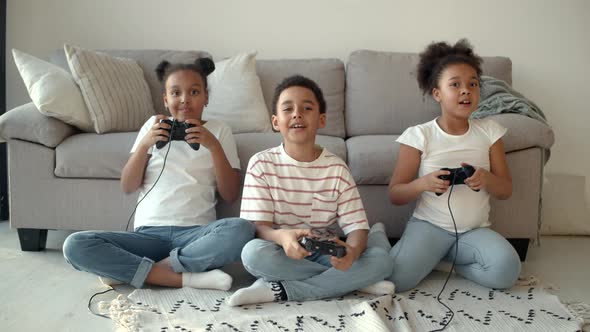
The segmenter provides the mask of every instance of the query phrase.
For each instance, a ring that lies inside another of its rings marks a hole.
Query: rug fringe
[[[559,287],[558,287],[551,283],[543,282],[537,277],[533,275],[528,275],[530,276],[519,276],[517,281],[515,285],[518,286],[536,286],[543,285],[544,290],[559,290]]]
[[[109,302],[103,301],[98,304],[100,310],[104,312],[108,312],[109,317],[114,321],[117,327],[117,330],[122,330],[134,332],[140,331],[141,324],[140,324],[137,313],[140,311],[150,310],[153,308],[145,308],[134,305],[126,296],[119,294],[117,298]]]
[[[528,276],[519,276],[517,282],[516,281],[516,286],[535,286],[539,284],[541,282],[540,281],[536,276],[530,275]]]
[[[579,321],[582,323],[582,326],[586,326],[590,325],[590,305],[584,302],[580,301],[567,301],[563,303],[571,314]]]

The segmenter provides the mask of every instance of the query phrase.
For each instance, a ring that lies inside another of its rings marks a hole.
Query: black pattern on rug
[[[444,280],[440,279],[426,279],[415,289],[401,294],[378,296],[357,292],[339,298],[305,302],[278,302],[231,307],[224,303],[230,292],[210,290],[180,289],[136,290],[126,298],[122,296],[112,302],[103,305],[120,327],[133,331],[183,331],[277,332],[370,331],[428,331],[440,328],[449,320],[450,313],[435,300]],[[456,314],[445,331],[544,331],[551,332],[566,331],[570,332],[581,331],[582,321],[571,314],[556,296],[550,294],[541,287],[531,286],[518,286],[508,290],[496,290],[485,288],[460,278],[452,278],[441,298]]]

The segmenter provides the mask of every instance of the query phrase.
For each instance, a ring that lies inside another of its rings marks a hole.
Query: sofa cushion
[[[264,96],[268,109],[272,114],[272,100],[276,86],[285,78],[292,75],[299,74],[307,77],[315,81],[321,88],[325,97],[327,106],[327,123],[326,127],[319,130],[318,134],[345,138],[344,115],[344,100],[345,80],[344,65],[342,61],[337,59],[306,59],[298,60],[290,59],[288,60],[257,60],[257,71],[260,78]]]
[[[132,59],[136,61],[143,71],[144,78],[149,87],[155,112],[159,114],[167,114],[164,105],[162,96],[163,88],[157,78],[155,71],[156,66],[162,61],[166,60],[172,63],[180,63],[193,62],[196,58],[205,57],[212,57],[209,53],[201,51],[188,51],[158,50],[149,49],[147,50],[102,50],[100,51],[112,56]],[[50,57],[51,62],[65,69],[69,72],[70,71],[63,48],[53,52]]]
[[[56,165],[54,173],[57,177],[74,178],[96,178],[119,179],[123,168],[129,157],[132,146],[137,136],[137,132],[125,132],[123,133],[110,133],[101,135],[92,133],[85,133],[71,136],[64,140],[56,149]]]
[[[407,127],[429,121],[440,114],[440,107],[429,95],[423,96],[418,86],[416,78],[416,67],[419,60],[418,53],[398,53],[361,50],[352,53],[348,59],[346,74],[346,106],[345,115],[347,136],[401,134]],[[504,57],[483,57],[484,61],[482,68],[485,75],[492,76],[511,83],[511,60]]]
[[[364,135],[349,138],[346,142],[348,157],[348,163],[353,177],[357,185],[387,185],[391,176],[399,148],[399,143],[395,142],[399,135]]]
[[[12,139],[18,139],[41,144],[51,148],[55,147],[63,141],[67,137],[79,132],[78,129],[55,118],[46,116],[40,113],[34,104],[31,102],[13,109],[0,116],[0,137],[5,140]]]

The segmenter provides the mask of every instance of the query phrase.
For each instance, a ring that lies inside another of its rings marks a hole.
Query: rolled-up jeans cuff
[[[137,269],[133,278],[130,283],[133,287],[138,288],[142,288],[145,281],[154,263],[154,261],[146,257],[143,257]]]
[[[180,249],[181,248],[174,248],[170,253],[170,264],[174,272],[180,273],[184,272],[188,272],[180,262],[178,257],[178,253]]]
[[[281,281],[281,286],[282,284],[283,288],[285,291],[287,298],[288,301],[304,301],[307,299],[303,298],[299,298],[298,296],[299,294],[291,289],[290,288],[289,281]]]

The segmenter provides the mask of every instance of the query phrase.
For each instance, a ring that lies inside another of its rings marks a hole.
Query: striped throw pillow
[[[70,70],[76,82],[79,86],[93,122],[94,128],[97,133],[132,131],[139,130],[146,120],[155,113],[150,91],[141,68],[135,60],[115,57],[99,52],[84,49],[66,44],[64,48]]]

